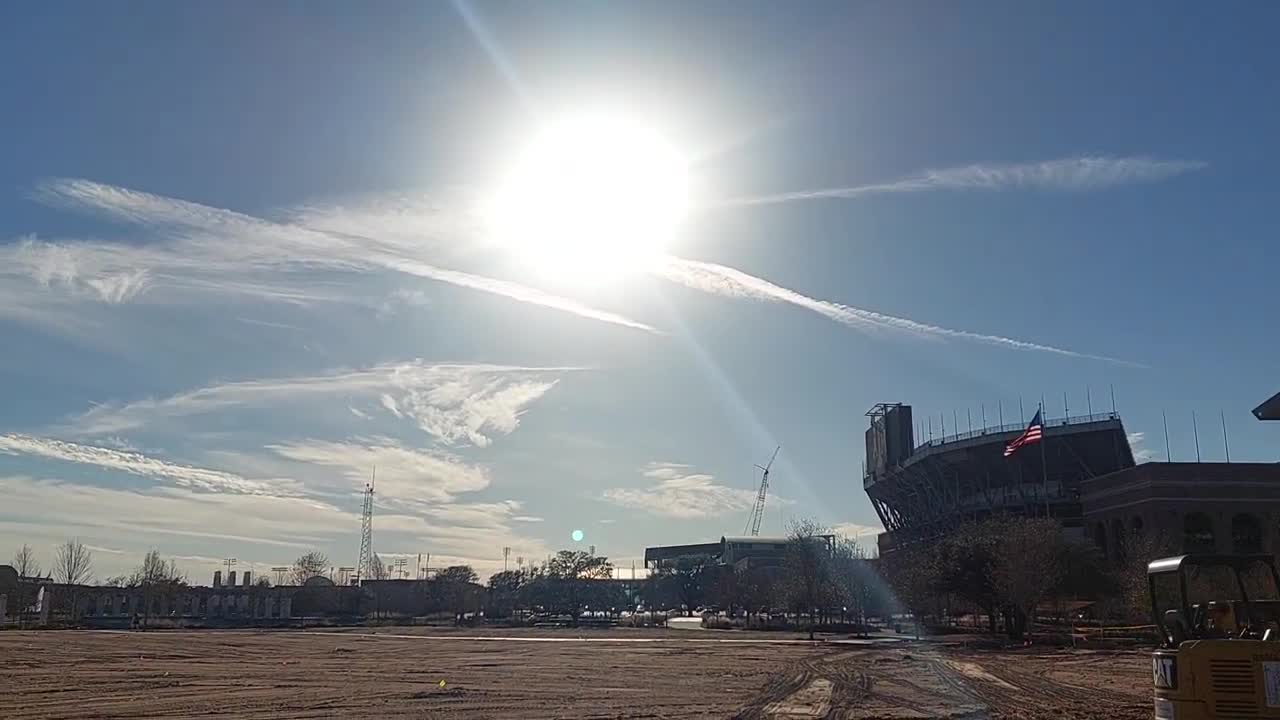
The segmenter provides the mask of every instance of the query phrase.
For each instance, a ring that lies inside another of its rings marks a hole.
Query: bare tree
[[[367,579],[378,580],[387,580],[390,576],[390,572],[387,568],[385,563],[378,554],[374,553],[371,558],[370,563],[370,577]]]
[[[12,565],[17,572],[20,578],[34,578],[39,577],[41,573],[41,569],[33,550],[29,545],[25,544],[13,555]]]
[[[25,543],[14,555],[12,564],[20,579],[15,596],[12,600],[13,605],[15,606],[19,622],[25,624],[28,609],[34,600],[34,596],[28,584],[21,582],[22,578],[38,578],[41,573],[41,568],[35,557],[33,549]]]
[[[141,564],[126,581],[126,586],[140,588],[143,596],[143,613],[142,618],[144,625],[152,614],[160,610],[156,607],[160,600],[171,601],[179,588],[187,586],[187,576],[178,569],[175,560],[164,561],[157,549],[153,549],[146,554]]]
[[[68,586],[69,604],[69,616],[73,622],[79,620],[79,585],[89,582],[92,576],[92,553],[76,537],[57,547],[53,570],[54,579]]]
[[[832,594],[831,547],[828,541],[831,535],[826,527],[811,518],[792,521],[785,558],[783,594],[787,603],[798,615],[802,612],[807,613],[809,618],[809,639],[813,639],[817,612],[828,607]]]
[[[302,585],[309,579],[316,576],[324,576],[329,566],[329,561],[326,555],[317,551],[311,551],[296,559],[292,569],[292,577],[295,585]]]
[[[76,537],[57,547],[53,571],[54,579],[61,583],[71,585],[76,585],[88,582],[92,576],[92,554]]]

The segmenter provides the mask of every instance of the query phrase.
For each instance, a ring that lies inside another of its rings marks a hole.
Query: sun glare
[[[686,210],[689,189],[686,164],[679,154],[652,128],[616,115],[584,115],[568,118],[542,129],[519,157],[497,193],[490,212],[497,240],[536,271],[559,281],[597,283],[643,269],[665,253]]]

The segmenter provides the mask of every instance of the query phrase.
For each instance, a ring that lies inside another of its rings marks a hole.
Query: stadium
[[[1043,422],[1041,442],[1026,446],[1006,458],[1004,448],[1027,428],[1024,422],[984,427],[917,442],[911,406],[898,403],[879,403],[866,413],[871,423],[865,434],[866,458],[862,485],[886,531],[877,538],[881,555],[901,546],[938,537],[962,523],[1001,513],[1054,517],[1069,531],[1085,538],[1085,522],[1081,499],[1083,483],[1136,465],[1120,416],[1115,412],[1048,419]]]

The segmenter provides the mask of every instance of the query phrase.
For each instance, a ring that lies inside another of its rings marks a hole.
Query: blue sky
[[[0,334],[0,498],[0,549],[30,542],[47,565],[55,543],[72,534],[95,548],[98,576],[120,573],[154,546],[203,579],[223,556],[262,570],[319,547],[339,566],[355,563],[362,482],[376,463],[380,490],[375,549],[496,568],[504,545],[530,559],[572,544],[571,531],[628,567],[647,544],[689,542],[742,532],[757,482],[752,466],[782,444],[763,532],[778,533],[789,516],[813,516],[855,535],[877,525],[859,483],[865,410],[877,401],[911,402],[919,415],[1006,410],[1046,397],[1049,413],[1108,407],[1110,386],[1141,455],[1164,459],[1161,411],[1168,412],[1174,459],[1194,457],[1190,414],[1197,411],[1205,459],[1221,458],[1223,412],[1234,460],[1275,460],[1276,433],[1247,413],[1277,386],[1274,208],[1280,115],[1270,34],[1280,10],[1258,3],[1227,13],[1164,4],[1024,3],[636,4],[342,4],[333,3],[94,6],[55,2],[0,10]],[[549,282],[478,232],[473,213],[542,119],[601,102],[623,105],[688,155],[696,196],[661,267],[598,286]]]

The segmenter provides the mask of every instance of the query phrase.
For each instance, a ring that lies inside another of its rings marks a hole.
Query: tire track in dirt
[[[987,705],[994,720],[1033,720],[1046,719],[1083,720],[1097,718],[1101,712],[1112,720],[1147,720],[1151,713],[1150,697],[1096,686],[1064,683],[1047,676],[1057,659],[1052,655],[965,654],[948,658],[940,658],[940,662],[954,667],[956,663],[972,663],[990,678],[971,675],[967,678],[967,684],[981,701]]]
[[[927,657],[915,657],[910,653],[876,650],[836,650],[801,660],[793,669],[775,674],[757,696],[733,717],[745,720],[782,720],[788,718],[815,717],[852,720],[879,718],[985,718],[985,709],[978,697],[950,668]],[[812,689],[814,681],[825,681],[829,686],[829,701],[826,712],[820,715],[813,714]]]

